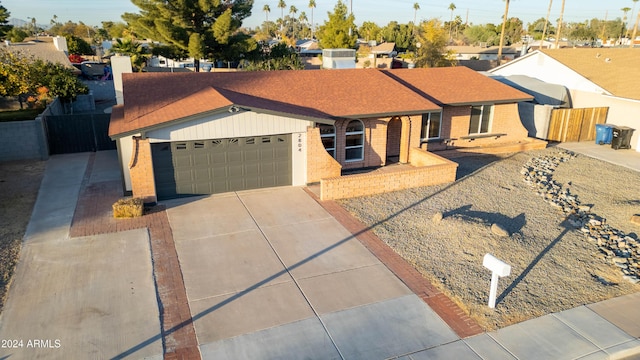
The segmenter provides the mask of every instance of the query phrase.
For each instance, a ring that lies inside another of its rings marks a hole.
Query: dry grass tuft
[[[120,199],[112,205],[113,209],[113,214],[115,218],[127,218],[138,217],[143,215],[144,204],[142,198],[128,198],[126,199]]]

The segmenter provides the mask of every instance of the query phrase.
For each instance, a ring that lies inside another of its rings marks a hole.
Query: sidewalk
[[[587,142],[582,142],[560,143],[557,146],[564,149],[580,154],[608,162],[614,164],[628,168],[633,170],[640,171],[640,153],[632,149],[624,149],[616,150],[612,149],[610,145],[599,145],[591,141]]]

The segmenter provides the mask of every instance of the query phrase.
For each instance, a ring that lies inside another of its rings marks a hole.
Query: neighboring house
[[[442,149],[455,147],[482,152],[482,146],[490,146],[494,152],[502,145],[511,146],[506,151],[526,149],[530,145],[517,113],[517,101],[532,99],[528,95],[463,67],[449,68],[398,70],[352,69],[328,71],[274,71],[270,72],[122,74],[122,100],[113,109],[109,134],[117,142],[124,178],[124,190],[149,202],[186,195],[205,194],[274,186],[301,185],[320,182],[322,199],[356,196],[454,181],[457,165],[424,149]],[[382,167],[397,162],[396,170],[356,175],[344,175],[350,170]],[[534,142],[535,146],[544,147],[545,142]],[[114,74],[118,79],[118,71],[114,65]]]
[[[20,52],[34,57],[41,60],[53,63],[58,63],[63,65],[74,73],[79,75],[81,71],[72,65],[68,57],[68,50],[65,38],[60,36],[54,37],[41,37],[36,40],[18,43],[5,42],[5,45],[8,50],[14,52]]]
[[[561,49],[538,50],[489,71],[490,73],[503,76],[520,75],[526,75],[551,84],[559,84],[570,90],[572,108],[609,107],[607,123],[629,127],[636,129],[631,140],[631,147],[640,152],[640,116],[640,65],[640,49],[630,48],[565,48]]]
[[[528,131],[528,136],[542,139],[547,139],[553,110],[560,108],[571,108],[571,101],[570,94],[567,88],[561,85],[547,83],[537,79],[524,75],[501,76],[497,75],[489,74],[490,77],[505,84],[513,87],[534,97],[533,101],[527,102],[522,102],[518,104],[520,118],[523,124]]]
[[[447,50],[453,51],[456,60],[491,60],[496,61],[498,58],[499,46],[493,46],[489,47],[485,46],[447,46]],[[502,50],[502,60],[512,60],[519,56],[520,56],[521,50],[515,47],[504,46]]]

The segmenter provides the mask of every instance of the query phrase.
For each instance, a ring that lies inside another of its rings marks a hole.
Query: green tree
[[[115,44],[113,44],[110,51],[113,53],[118,54],[129,56],[134,70],[138,71],[142,71],[144,64],[149,56],[147,50],[141,44],[136,41],[132,39],[117,39]],[[193,41],[197,43],[198,39]],[[198,36],[198,33],[193,35]]]
[[[125,37],[127,26],[125,23],[121,22],[104,21],[100,24],[102,24],[102,29],[106,31],[107,35],[105,39],[115,39]]]
[[[432,19],[421,23],[418,32],[416,46],[417,46],[415,63],[417,67],[440,67],[453,66],[457,63],[452,53],[446,49],[447,39],[447,33],[438,19]]]
[[[199,72],[199,43],[190,44],[191,41],[201,41],[202,51],[207,58],[229,60],[240,55],[238,51],[247,47],[249,36],[239,31],[243,20],[251,14],[253,0],[189,0],[177,1],[155,0],[131,0],[140,10],[140,14],[125,13],[122,17],[136,33],[143,37],[155,40],[178,48],[189,53],[194,59],[195,70]],[[198,33],[199,37],[191,36]]]
[[[400,51],[404,51],[412,47],[414,39],[415,27],[412,26],[412,24],[400,24],[396,21],[392,21],[381,31],[384,41],[389,42],[395,42],[396,48]]]
[[[413,22],[414,26],[416,25],[417,17],[417,13],[419,9],[420,11],[420,6],[417,2],[413,4],[414,13],[414,17]]]
[[[456,8],[455,4],[451,2],[448,8],[451,12],[450,20],[449,25],[449,41],[452,41],[452,30],[453,18],[453,14]]]
[[[66,39],[68,50],[70,54],[87,55],[93,55],[93,50],[90,45],[83,39],[74,35],[66,35],[65,37]]]
[[[290,20],[291,18],[292,26],[292,36],[295,40],[296,34],[295,30],[296,26],[296,22],[295,15],[296,14],[298,10],[295,6],[291,5],[290,8],[289,12],[291,15]]]
[[[504,45],[510,45],[519,41],[520,41],[523,34],[523,23],[519,18],[513,17],[508,20],[504,29],[505,34],[504,37]]]
[[[555,28],[544,18],[542,17],[527,25],[527,33],[533,37],[534,39],[538,40],[542,38],[543,34],[547,35],[551,33],[555,33]],[[545,27],[545,22],[546,24],[546,30]]]
[[[329,12],[328,15],[328,20],[319,28],[318,35],[319,43],[321,48],[354,48],[357,40],[356,28],[354,23],[355,19],[353,14],[348,14],[348,10],[346,4],[339,0],[337,4],[335,5],[333,13]]]
[[[78,94],[84,94],[88,92],[88,88],[73,74],[69,68],[57,63],[56,64],[36,59],[32,56],[25,55],[19,52],[14,53],[4,48],[0,48],[0,95],[5,96],[14,96],[18,98],[21,108],[23,108],[23,104],[29,96],[39,93],[47,93],[52,96],[60,98],[63,104],[74,100]],[[41,91],[44,87],[45,91]]]
[[[367,41],[374,40],[380,40],[381,32],[382,30],[376,23],[368,21],[364,21],[358,30],[359,36],[363,38]]]
[[[12,27],[4,36],[4,38],[12,42],[21,42],[29,36],[27,32],[20,28],[14,27]]]
[[[5,38],[5,34],[10,31],[13,27],[13,26],[8,24],[8,20],[10,16],[10,13],[4,6],[0,5],[0,38],[4,39]]]
[[[283,70],[300,70],[305,68],[299,56],[294,49],[282,42],[271,47],[269,47],[267,43],[262,43],[259,55],[245,64],[244,69],[248,71],[260,71]]]
[[[496,26],[492,24],[486,24],[484,25],[474,25],[470,26],[463,31],[467,43],[472,44],[485,44],[489,46],[497,45],[499,41],[499,37]]]

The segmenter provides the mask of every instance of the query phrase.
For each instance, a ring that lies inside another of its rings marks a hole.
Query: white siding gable
[[[151,142],[198,140],[255,136],[260,135],[270,135],[306,132],[308,126],[312,126],[313,122],[305,120],[248,111],[243,112],[218,114],[187,122],[175,124],[159,129],[150,131],[146,134]]]

